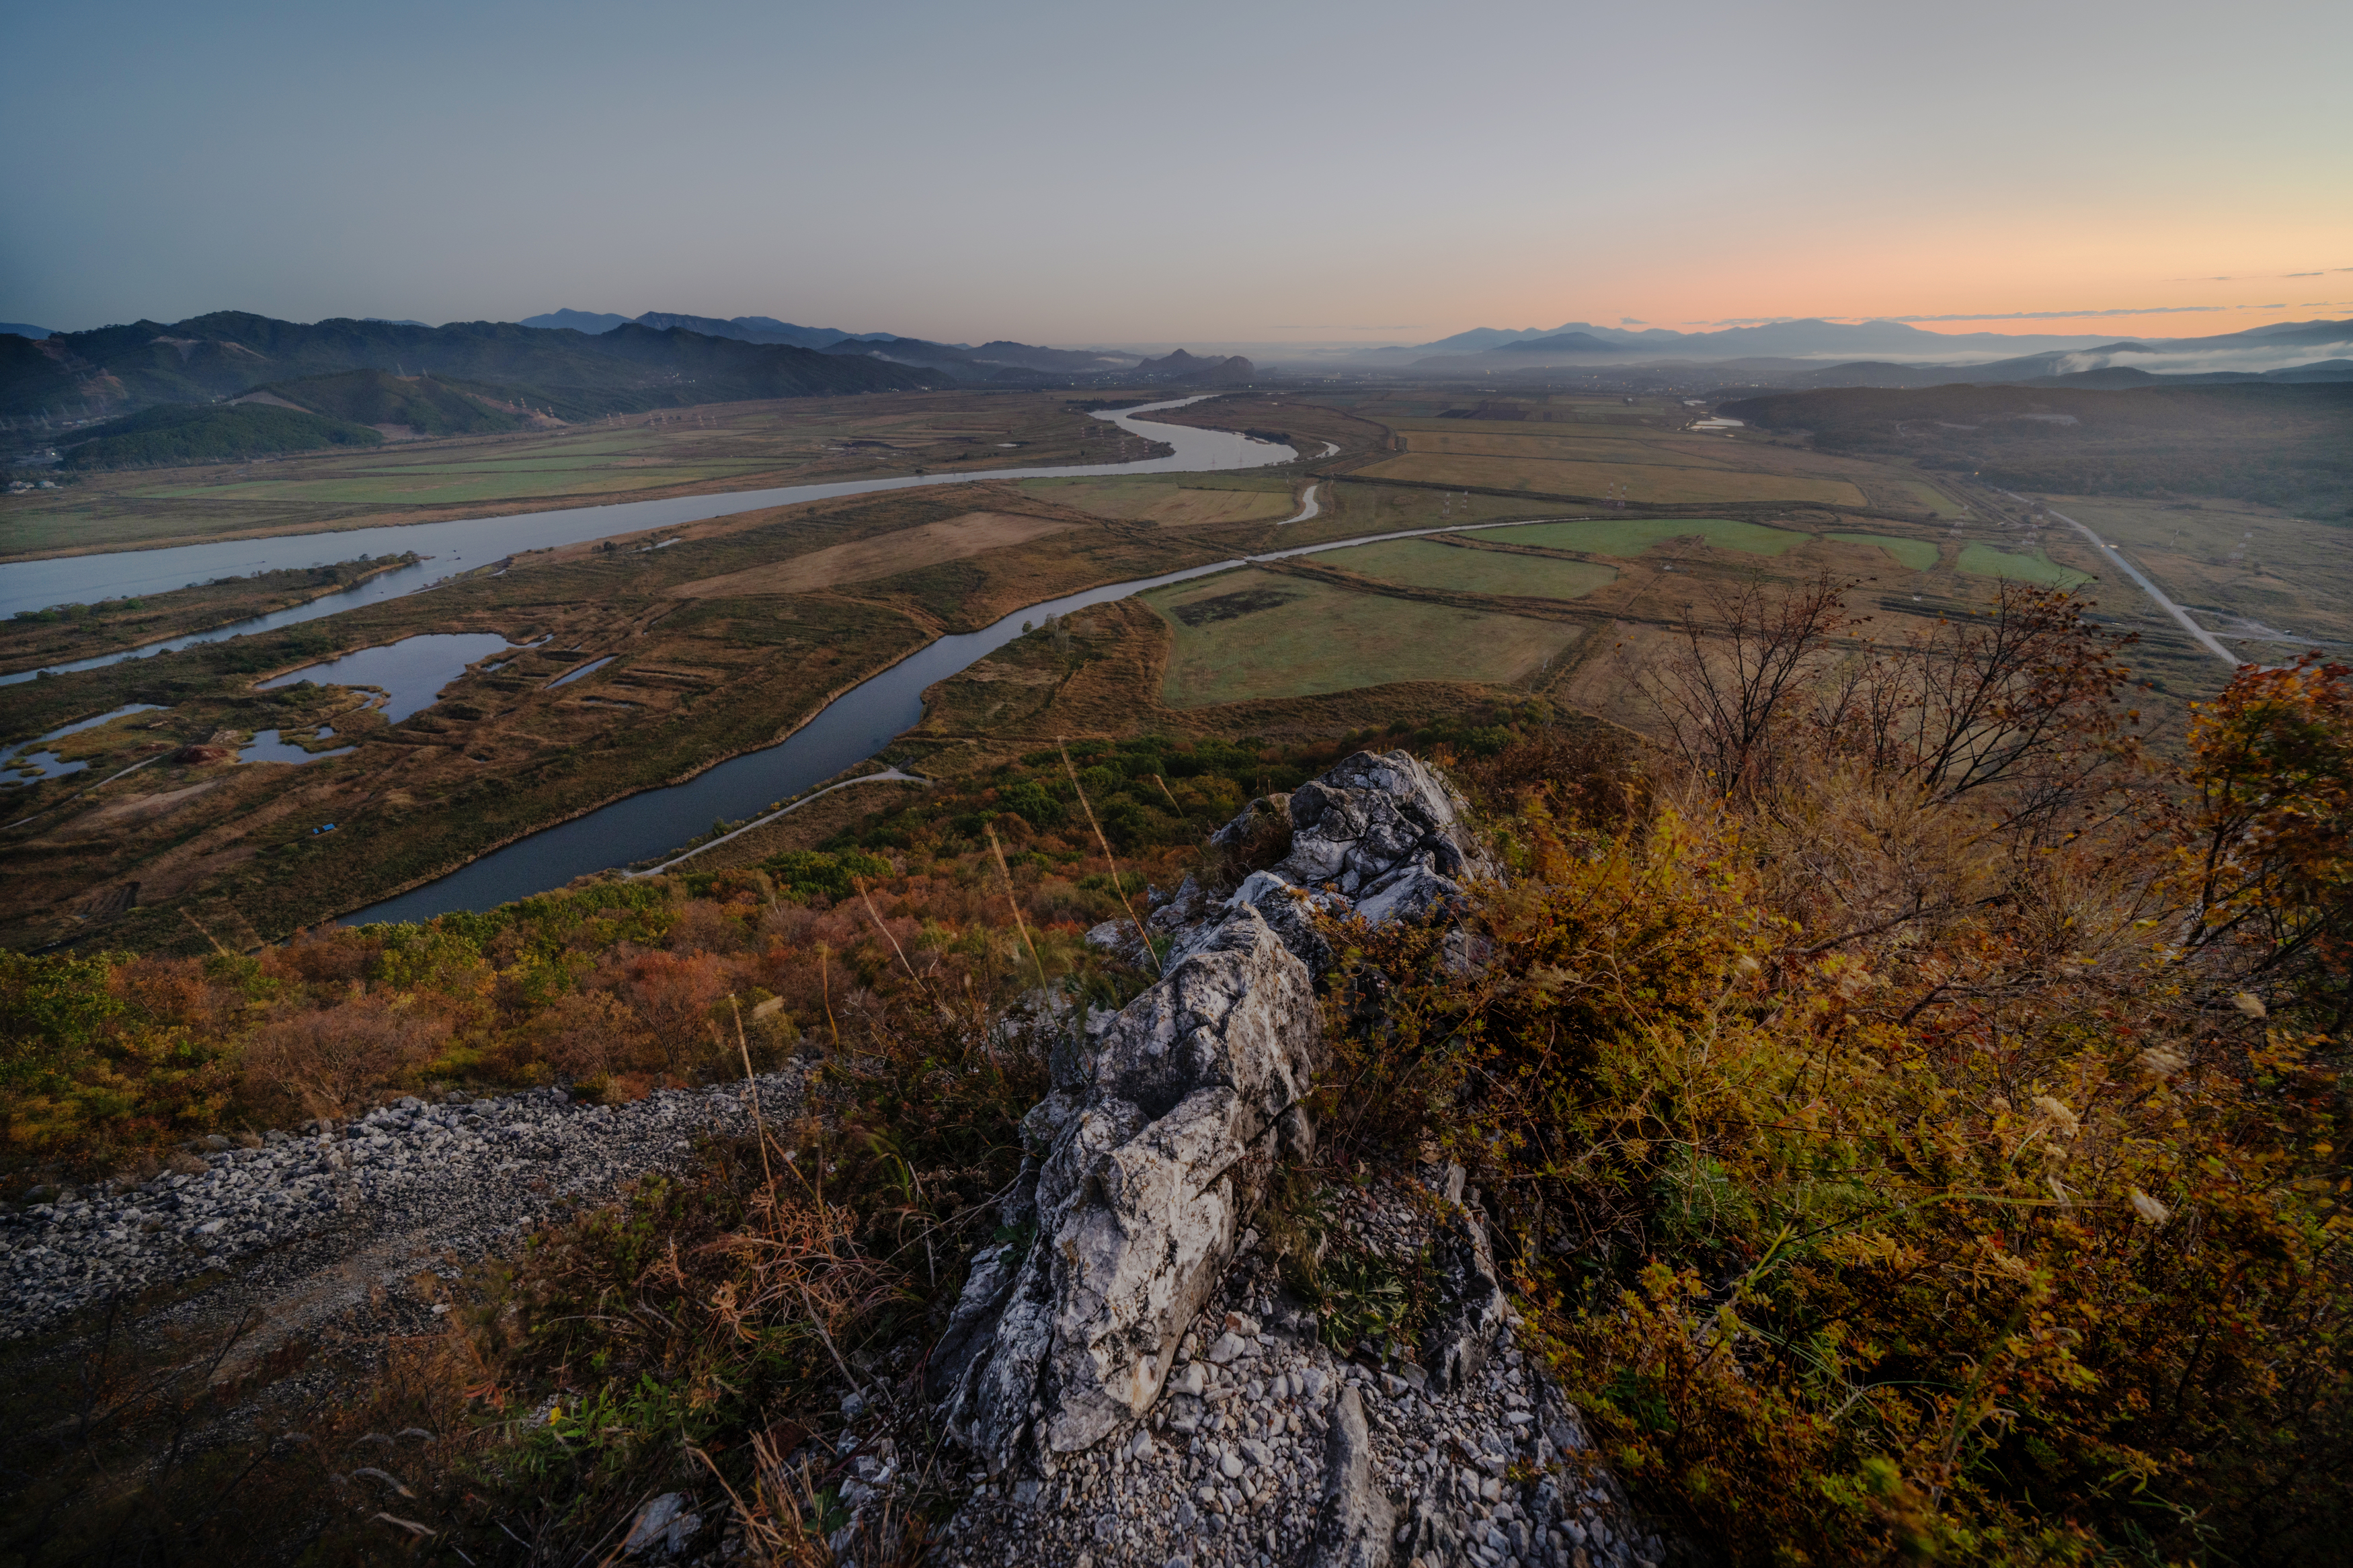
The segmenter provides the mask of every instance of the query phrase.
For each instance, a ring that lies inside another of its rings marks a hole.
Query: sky
[[[555,309],[745,315],[944,340],[1080,343],[1419,342],[1472,327],[1650,324],[1687,330],[1790,317],[1899,318],[1938,331],[2208,335],[2274,321],[2353,317],[2353,5],[2294,0],[1873,4],[1691,0],[1680,5],[1295,3],[845,5],[415,0],[406,5],[77,2],[7,8],[0,45],[16,64],[0,107],[0,319],[64,330],[237,308],[288,319],[511,320]]]

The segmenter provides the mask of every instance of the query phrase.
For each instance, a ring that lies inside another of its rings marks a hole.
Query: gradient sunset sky
[[[2353,4],[2334,3],[1482,5],[731,4],[79,4],[9,12],[0,318],[66,330],[236,308],[303,321],[333,315],[509,320],[554,309],[744,314],[950,340],[1120,343],[1424,341],[1473,326],[1550,326],[1570,320],[1691,328],[1799,316],[1891,317],[1941,330],[2202,336],[2271,321],[2353,317]]]

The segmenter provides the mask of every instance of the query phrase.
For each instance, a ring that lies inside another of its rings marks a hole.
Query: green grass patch
[[[1607,565],[1464,548],[1430,540],[1406,540],[1336,551],[1311,558],[1314,563],[1405,585],[1490,595],[1575,600],[1614,581],[1618,570]]]
[[[1966,544],[1959,557],[1958,569],[1965,574],[2028,582],[2060,588],[2071,588],[2091,579],[2088,574],[2059,565],[2042,554],[2025,555],[1999,551],[1981,543]]]
[[[1168,622],[1176,637],[1163,693],[1171,707],[1197,707],[1247,700],[1308,696],[1407,680],[1506,681],[1525,673],[1557,653],[1581,633],[1577,626],[1350,592],[1308,579],[1244,569],[1145,595],[1143,600]]]
[[[1934,566],[1938,555],[1938,546],[1931,542],[1900,537],[1862,532],[1839,531],[1825,535],[1830,539],[1845,542],[1879,547],[1903,566],[1915,571],[1925,570]]]
[[[1939,519],[1967,516],[1968,509],[1933,484],[1917,480],[1902,481],[1904,489],[1917,498],[1921,505]]]
[[[1537,524],[1484,534],[1499,542],[1631,558],[1662,543],[1698,536],[1713,546],[1774,557],[1810,539],[1808,534],[1730,519],[1611,519],[1564,523]]]

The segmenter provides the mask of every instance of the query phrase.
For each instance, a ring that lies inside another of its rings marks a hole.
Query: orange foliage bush
[[[296,1107],[313,1116],[347,1116],[373,1093],[429,1058],[449,1034],[448,1020],[422,1008],[379,995],[364,995],[333,1006],[298,1011],[263,1025],[244,1051],[247,1081],[264,1098]]]

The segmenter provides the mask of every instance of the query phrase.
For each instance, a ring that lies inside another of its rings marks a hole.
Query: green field
[[[1940,520],[1966,516],[1968,510],[1936,486],[1925,481],[1909,480],[1902,482],[1903,488],[1915,497],[1921,505]]]
[[[1826,538],[1845,542],[1879,547],[1902,565],[1914,571],[1926,570],[1935,565],[1938,555],[1938,545],[1927,541],[1862,532],[1839,531],[1827,534]]]
[[[1798,502],[1862,508],[1868,501],[1858,487],[1845,480],[1724,469],[1704,465],[1577,461],[1572,459],[1466,457],[1409,453],[1365,468],[1365,475],[1429,484],[1527,490],[1551,495],[1600,497],[1620,486],[1633,501],[1649,504],[1721,504],[1736,502]]]
[[[1361,594],[1277,573],[1244,569],[1155,591],[1141,597],[1170,626],[1175,640],[1162,692],[1169,707],[1189,708],[1249,700],[1309,696],[1406,680],[1507,681],[1535,668],[1582,634],[1577,626]]]
[[[1455,546],[1430,540],[1406,540],[1332,552],[1309,558],[1316,563],[1334,566],[1357,574],[1408,585],[1485,595],[1575,599],[1606,585],[1617,577],[1616,568],[1599,563],[1558,560]]]
[[[1968,574],[2029,582],[2059,588],[2070,588],[2091,580],[2088,574],[2059,565],[2042,555],[2024,555],[1999,551],[1984,544],[1969,543],[1963,548],[1958,562],[1958,570]]]
[[[1497,542],[1631,558],[1662,543],[1690,537],[1704,537],[1710,545],[1774,557],[1809,540],[1809,534],[1733,520],[1678,519],[1611,519],[1573,522],[1536,524],[1485,533]]]

